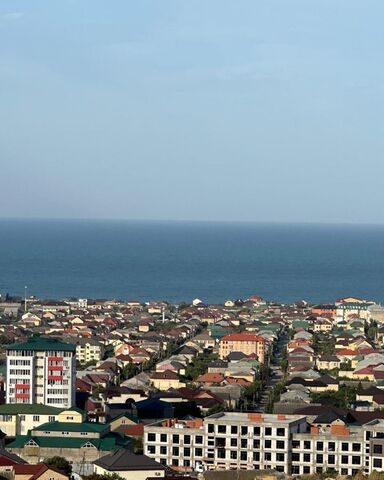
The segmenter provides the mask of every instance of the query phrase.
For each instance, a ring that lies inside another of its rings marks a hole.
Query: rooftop
[[[20,343],[11,344],[7,346],[7,350],[21,350],[44,351],[50,351],[48,350],[57,351],[68,351],[75,352],[77,346],[67,343],[66,343],[54,338],[38,337],[31,337],[28,341]]]

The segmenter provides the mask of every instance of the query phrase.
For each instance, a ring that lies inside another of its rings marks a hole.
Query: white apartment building
[[[318,473],[334,470],[343,475],[355,475],[359,470],[369,474],[375,471],[384,472],[384,419],[377,419],[360,426],[349,426],[340,419],[332,419],[327,423],[309,425],[305,416],[295,415],[277,415],[231,412],[223,412],[201,419],[181,421],[168,419],[144,427],[144,453],[154,459],[179,471],[210,469],[218,470],[223,469],[275,470],[290,475],[301,475]]]
[[[75,389],[76,371],[75,346],[55,339],[40,337],[33,337],[26,342],[14,344],[7,346],[7,375],[6,404],[42,404],[53,407],[66,408],[75,405]]]
[[[197,428],[191,428],[189,422],[177,422],[171,427],[164,421],[149,425],[144,427],[144,453],[160,462],[180,471],[197,470],[203,466],[208,469],[220,470],[233,469],[273,469],[290,475],[291,469],[291,463],[292,437],[294,433],[306,432],[307,428],[306,416],[296,415],[274,415],[250,413],[224,412],[206,417]]]

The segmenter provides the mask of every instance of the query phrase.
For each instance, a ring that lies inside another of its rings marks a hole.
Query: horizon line
[[[122,222],[155,223],[187,223],[222,224],[248,224],[271,225],[303,225],[324,226],[328,225],[333,226],[384,226],[384,223],[376,222],[364,222],[342,221],[317,221],[289,220],[285,221],[275,220],[243,220],[231,219],[227,220],[215,219],[169,219],[163,218],[159,219],[139,218],[130,218],[118,217],[108,218],[102,217],[98,218],[90,217],[20,217],[16,216],[2,217],[0,215],[0,221],[59,221],[88,222]]]

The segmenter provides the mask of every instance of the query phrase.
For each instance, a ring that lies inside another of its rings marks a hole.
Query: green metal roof
[[[44,351],[48,350],[55,351],[66,351],[75,352],[76,348],[76,345],[66,343],[54,338],[40,337],[31,337],[28,341],[20,343],[15,343],[7,346],[7,350],[21,350]]]
[[[15,440],[7,445],[7,449],[22,449],[32,439],[40,448],[72,448],[76,449],[81,448],[84,444],[89,443],[93,444],[98,450],[107,451],[113,451],[129,444],[131,440],[117,433],[113,432],[100,439],[90,438],[82,437],[84,438],[76,437],[72,438],[64,437],[37,437],[29,435],[21,435],[16,437]]]
[[[48,406],[41,404],[5,404],[0,406],[0,414],[14,415],[19,414],[54,415],[56,415],[66,409]]]
[[[84,422],[80,423],[70,422],[60,422],[57,421],[53,422],[48,422],[38,426],[33,429],[33,431],[50,431],[55,432],[59,431],[72,432],[93,432],[99,433],[103,432],[109,428],[109,424],[100,424],[92,422]]]

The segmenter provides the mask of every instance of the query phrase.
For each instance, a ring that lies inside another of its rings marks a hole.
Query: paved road
[[[275,349],[274,354],[271,359],[270,366],[271,374],[262,393],[259,403],[254,406],[255,409],[260,412],[264,412],[268,403],[269,398],[272,390],[275,385],[280,382],[284,375],[280,365],[283,358],[283,353],[286,348],[288,341],[288,331],[284,330],[280,336],[277,342]]]

